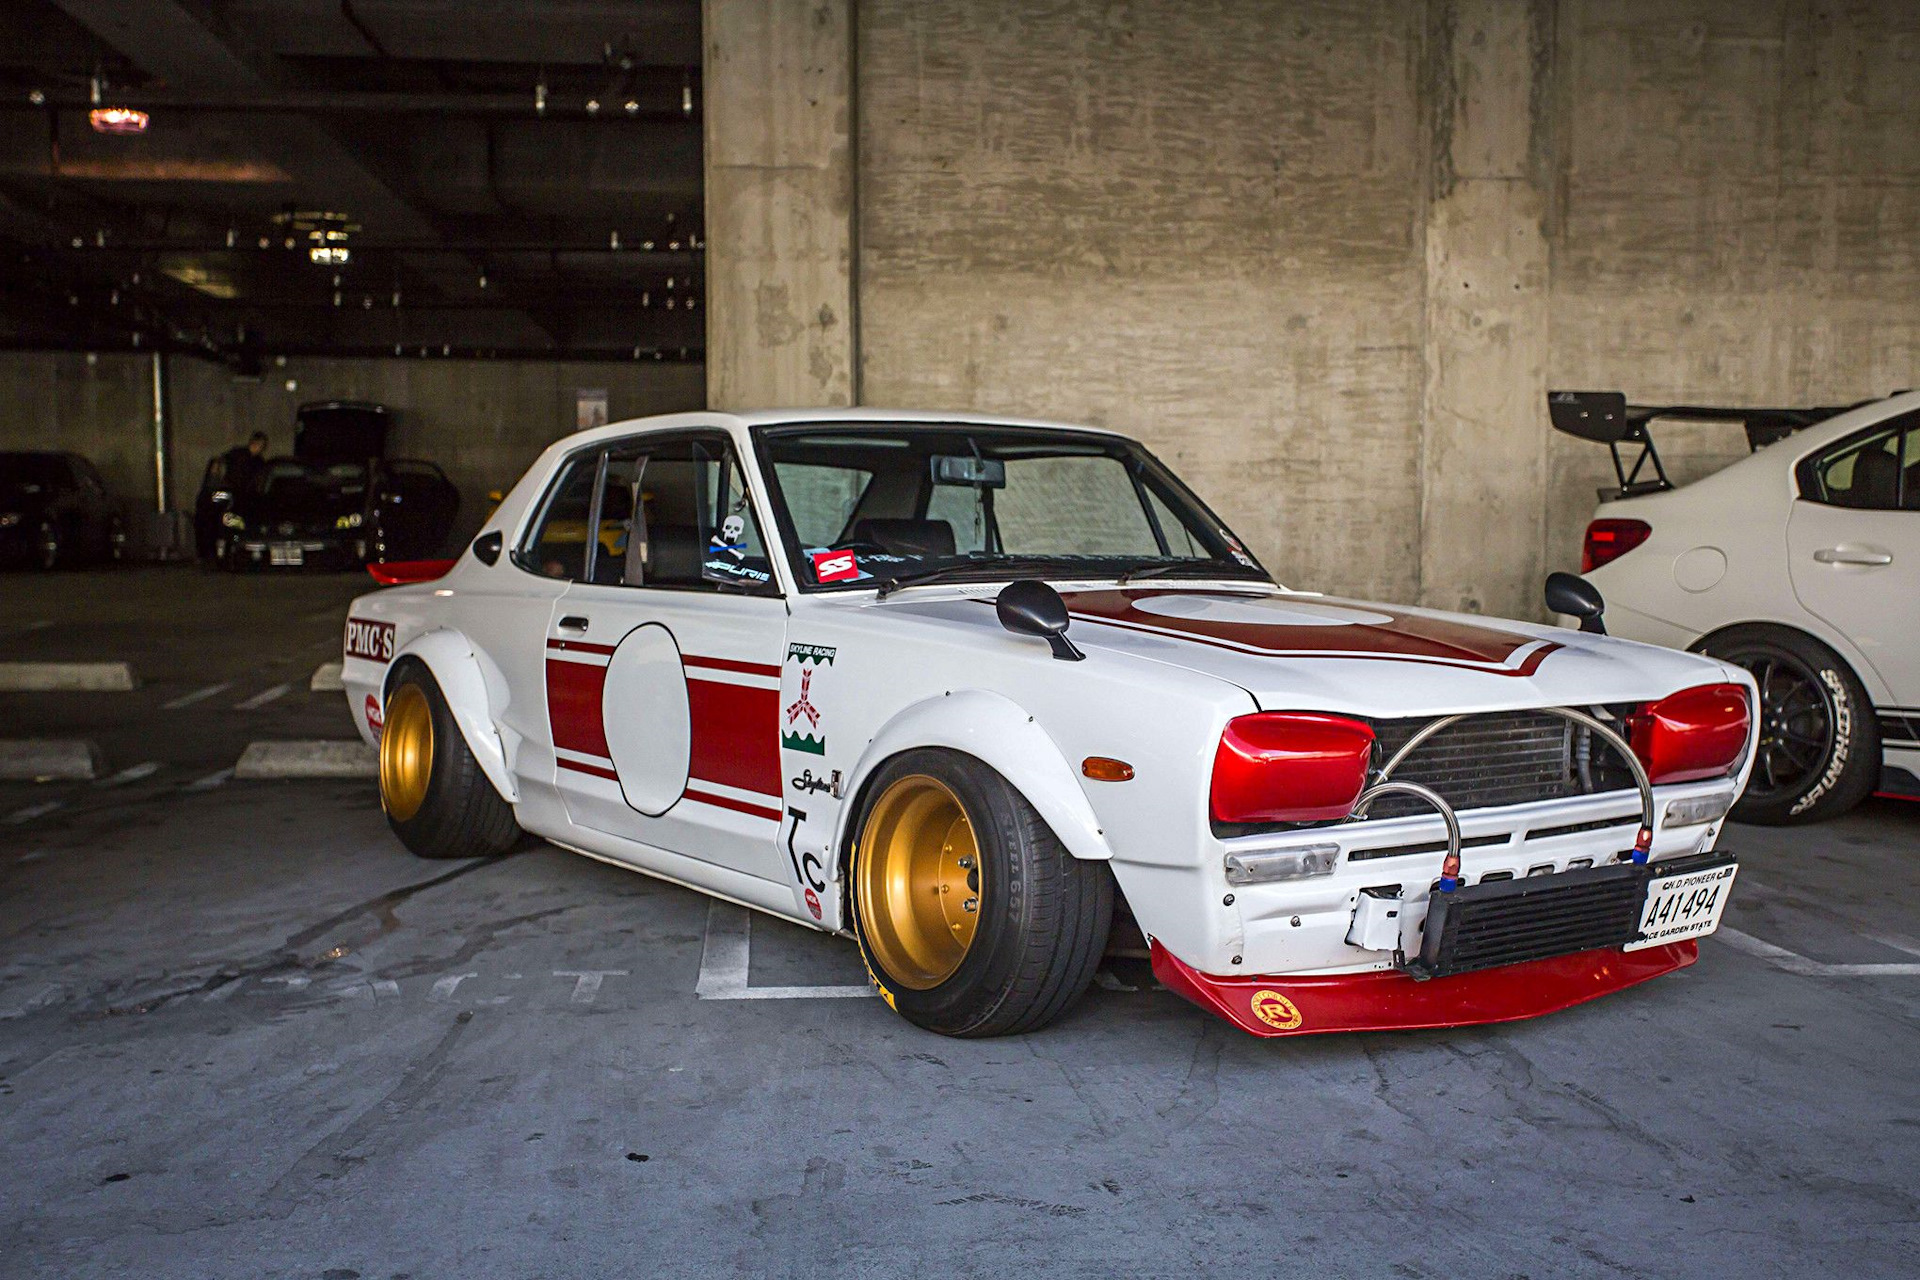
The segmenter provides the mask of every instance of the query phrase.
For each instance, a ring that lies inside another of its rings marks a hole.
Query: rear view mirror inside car
[[[934,484],[967,486],[1000,489],[1006,487],[1006,469],[1003,461],[960,455],[932,455],[931,460],[932,476]]]

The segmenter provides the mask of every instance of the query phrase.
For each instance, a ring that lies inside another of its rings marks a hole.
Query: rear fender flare
[[[1026,711],[1006,697],[983,690],[962,690],[909,705],[885,724],[867,746],[856,765],[846,793],[852,801],[842,807],[835,842],[844,872],[857,814],[874,773],[890,759],[906,751],[923,748],[945,748],[973,756],[997,770],[1033,806],[1074,858],[1111,861],[1113,855],[1096,816],[1059,747]]]
[[[443,627],[415,637],[400,648],[389,665],[383,684],[383,699],[401,659],[412,657],[425,664],[436,679],[465,741],[496,791],[510,804],[518,803],[517,789],[492,709],[484,657],[461,633]]]

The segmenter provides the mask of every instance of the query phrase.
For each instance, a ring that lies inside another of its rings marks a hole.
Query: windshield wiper
[[[1182,571],[1197,571],[1197,576],[1210,577],[1234,577],[1247,575],[1249,571],[1241,566],[1228,567],[1213,561],[1199,562],[1188,560],[1158,562],[1130,568],[1118,576],[1117,585],[1124,586],[1135,579],[1166,576]]]
[[[1058,563],[1045,557],[1010,557],[998,556],[988,559],[975,560],[932,569],[925,572],[892,576],[879,580],[876,602],[883,600],[895,591],[906,586],[928,585],[970,574],[978,574],[984,571],[991,577],[1010,569],[1017,570]]]

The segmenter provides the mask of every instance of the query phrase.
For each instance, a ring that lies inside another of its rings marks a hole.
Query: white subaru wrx
[[[958,1036],[1023,1032],[1055,1020],[1088,986],[1118,912],[1132,916],[1162,982],[1257,1035],[1484,1023],[1553,1011],[1690,964],[1724,909],[1737,864],[1714,844],[1750,763],[1754,682],[1735,664],[1546,627],[1339,600],[1277,586],[1223,523],[1139,444],[1108,431],[978,416],[838,410],[682,415],[617,424],[567,437],[546,450],[456,561],[378,568],[394,586],[357,599],[347,625],[344,679],[357,724],[379,751],[381,800],[399,839],[426,857],[502,852],[523,833],[856,940],[876,985],[896,1011],[923,1027]]]

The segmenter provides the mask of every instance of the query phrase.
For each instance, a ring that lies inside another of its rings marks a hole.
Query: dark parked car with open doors
[[[0,561],[47,569],[118,559],[123,555],[124,535],[120,512],[95,465],[77,453],[53,451],[0,451]]]
[[[384,561],[420,559],[434,554],[448,535],[458,510],[458,492],[442,471],[429,461],[385,457],[389,415],[384,405],[335,401],[302,406],[297,415],[293,455],[267,460],[249,484],[229,485],[217,458],[209,466],[196,507],[196,530],[203,556],[225,569],[308,566],[347,569]]]

